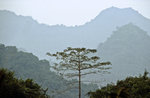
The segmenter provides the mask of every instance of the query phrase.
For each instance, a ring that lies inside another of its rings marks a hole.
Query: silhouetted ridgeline
[[[104,41],[111,35],[113,30],[115,30],[117,26],[121,26],[130,23],[130,22],[138,26],[149,33],[150,33],[150,20],[144,17],[132,8],[125,8],[123,9],[112,7],[103,11],[91,21],[83,25],[74,27],[69,27],[62,25],[57,25],[49,26],[44,24],[40,24],[36,21],[34,20],[30,17],[23,16],[19,16],[12,12],[8,11],[0,11],[0,42],[5,44],[6,45],[13,45],[26,50],[29,52],[31,52],[41,58],[46,58],[45,53],[49,51],[53,52],[60,51],[68,47],[79,47],[96,48],[96,47],[99,43]]]

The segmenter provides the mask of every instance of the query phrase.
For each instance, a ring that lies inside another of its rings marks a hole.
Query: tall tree
[[[54,70],[58,71],[60,75],[63,75],[67,77],[73,77],[78,76],[79,90],[79,98],[81,98],[81,76],[84,75],[100,72],[106,70],[110,68],[111,67],[103,66],[105,65],[109,65],[112,63],[108,62],[98,62],[98,61],[100,58],[96,56],[88,56],[89,54],[94,53],[97,51],[94,49],[78,48],[73,48],[69,47],[62,52],[56,52],[55,54],[47,53],[48,56],[57,57],[55,58],[59,61],[56,63],[55,62],[53,66],[51,66]],[[101,70],[88,71],[84,71],[89,69],[99,69]]]

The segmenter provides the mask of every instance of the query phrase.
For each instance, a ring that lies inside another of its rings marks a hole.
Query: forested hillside
[[[31,53],[29,53],[16,50],[18,49],[14,46],[6,46],[2,44],[0,44],[0,68],[6,68],[10,70],[15,72],[15,76],[16,76],[19,78],[24,79],[31,78],[45,89],[49,88],[48,89],[47,93],[51,96],[57,98],[76,98],[77,95],[78,97],[78,91],[77,84],[73,84],[71,83],[76,81],[77,80],[68,81],[58,76],[53,72],[52,72],[48,69],[50,68],[49,63],[47,60],[40,60],[35,56]],[[82,98],[85,98],[86,93],[90,91],[91,90],[97,89],[97,86],[95,85],[90,85],[82,84]],[[72,88],[73,86],[73,89],[69,89]]]
[[[128,76],[136,76],[143,73],[145,69],[150,70],[150,36],[144,31],[137,26],[131,23],[118,28],[117,29],[117,30],[113,32],[113,33],[105,42],[100,44],[98,47],[98,54],[104,61],[107,60],[111,62],[112,63],[112,67],[111,74],[107,75],[106,75],[102,78],[106,78],[108,81],[109,82],[115,82],[118,80],[126,78]]]

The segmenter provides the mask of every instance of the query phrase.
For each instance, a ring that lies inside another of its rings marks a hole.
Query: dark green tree
[[[140,75],[139,77],[128,77],[124,80],[118,81],[116,85],[110,84],[106,85],[108,86],[103,87],[100,89],[96,90],[96,92],[89,92],[90,98],[150,98],[150,79],[147,75],[149,74],[147,73],[149,72],[145,71],[143,76]]]
[[[0,69],[0,98],[48,98],[47,94],[46,93],[47,89],[45,90],[40,87],[37,83],[33,82],[33,80],[31,79],[24,80],[15,78],[14,75],[14,73],[10,71],[9,71],[6,69]]]
[[[58,71],[60,75],[62,75],[66,77],[73,77],[77,76],[78,78],[79,88],[78,86],[79,92],[79,98],[81,98],[81,76],[84,75],[100,72],[101,72],[110,68],[111,67],[103,66],[105,65],[109,65],[112,63],[108,62],[98,62],[98,61],[100,58],[96,56],[88,56],[92,54],[93,55],[92,53],[94,53],[97,51],[94,49],[78,48],[73,48],[69,47],[62,52],[56,52],[55,54],[47,53],[48,56],[57,57],[55,58],[59,61],[56,63],[54,63],[55,65],[51,67],[55,70]],[[85,71],[90,69],[101,69],[99,70],[89,71]]]

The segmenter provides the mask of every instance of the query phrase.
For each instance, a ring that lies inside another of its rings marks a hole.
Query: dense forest
[[[31,53],[29,53],[16,50],[18,49],[14,46],[6,46],[2,44],[0,44],[0,68],[6,68],[10,70],[15,72],[15,76],[20,79],[28,79],[28,78],[32,79],[45,89],[49,88],[48,89],[47,94],[55,98],[76,98],[77,94],[78,96],[77,80],[69,80],[71,81],[66,80],[61,77],[56,75],[57,74],[49,70],[50,69],[49,62],[46,60],[40,60],[35,56]],[[82,84],[82,98],[85,98],[88,92],[92,90],[98,89],[98,87],[96,85],[92,84]]]
[[[150,98],[150,77],[147,76],[148,72],[146,70],[143,76],[141,75],[138,77],[128,77],[124,80],[122,80],[118,81],[116,85],[112,84],[108,84],[107,86],[103,87],[95,92],[89,92],[90,98]]]

